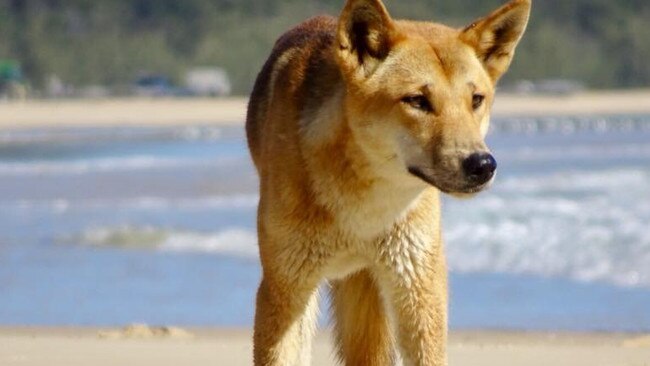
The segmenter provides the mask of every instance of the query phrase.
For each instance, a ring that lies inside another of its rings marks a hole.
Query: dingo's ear
[[[390,50],[391,41],[394,31],[393,23],[386,9],[380,0],[348,0],[339,18],[337,34],[338,54],[343,67],[350,71],[363,70],[365,75],[370,74],[379,62],[385,58]]]
[[[514,55],[515,49],[525,30],[529,17],[531,5],[531,0],[513,0],[489,15],[473,23],[464,29],[461,34],[461,39],[473,47],[494,82],[498,80],[507,70]]]

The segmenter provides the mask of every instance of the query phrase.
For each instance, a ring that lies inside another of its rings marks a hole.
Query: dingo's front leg
[[[315,325],[318,302],[317,286],[313,284],[306,284],[294,282],[285,282],[281,284],[268,278],[264,278],[258,290],[255,319],[254,340],[254,365],[259,366],[291,366],[306,365],[310,364],[311,340]]]
[[[447,340],[447,275],[443,256],[439,253],[423,251],[415,255],[411,254],[393,259],[389,264],[385,264],[378,268],[377,274],[386,303],[390,311],[404,365],[413,366],[447,366],[446,344]]]
[[[364,270],[333,283],[331,291],[332,297],[332,308],[335,322],[336,342],[340,359],[344,365],[351,366],[361,365],[368,366],[391,366],[395,364],[394,340],[378,288],[370,272]]]

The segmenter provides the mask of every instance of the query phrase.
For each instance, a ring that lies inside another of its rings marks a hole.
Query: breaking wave
[[[493,191],[468,202],[451,201],[446,204],[446,236],[450,267],[454,270],[464,272],[497,272],[520,273],[570,278],[581,281],[602,281],[624,286],[650,286],[650,233],[648,226],[650,217],[650,171],[629,169],[594,172],[574,171],[541,177],[509,178],[497,183]]]
[[[178,231],[150,226],[139,226],[123,225],[125,226],[91,228],[75,236],[60,238],[59,242],[68,242],[101,247],[118,247],[140,249],[155,249],[170,252],[203,252],[251,258],[255,258],[258,254],[256,236],[251,230],[240,228],[231,228],[215,233],[205,233],[186,231]]]

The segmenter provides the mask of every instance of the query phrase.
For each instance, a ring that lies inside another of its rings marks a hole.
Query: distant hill
[[[337,14],[345,0],[0,0],[0,59],[15,59],[21,63],[23,73],[35,88],[41,87],[52,74],[72,86],[107,85],[117,90],[127,87],[135,77],[144,73],[157,73],[180,79],[183,72],[191,67],[213,65],[222,66],[230,73],[235,93],[244,94],[250,90],[255,76],[275,40],[283,31],[307,17],[321,13]],[[650,0],[534,0],[530,27],[506,81],[566,78],[583,82],[590,87],[629,87],[650,86]],[[442,21],[452,25],[461,26],[497,7],[506,1],[492,0],[384,0],[394,17]]]

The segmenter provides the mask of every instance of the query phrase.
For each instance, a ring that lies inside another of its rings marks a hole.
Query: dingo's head
[[[357,141],[371,159],[390,167],[386,173],[403,180],[406,173],[418,185],[422,181],[435,186],[443,192],[460,195],[476,193],[488,186],[495,174],[496,162],[483,141],[489,125],[489,113],[497,81],[508,68],[528,20],[531,4],[530,0],[514,0],[487,16],[460,30],[433,23],[401,21],[392,20],[380,0],[348,0],[339,20],[337,35],[337,60],[346,84],[346,111],[349,123]]]

